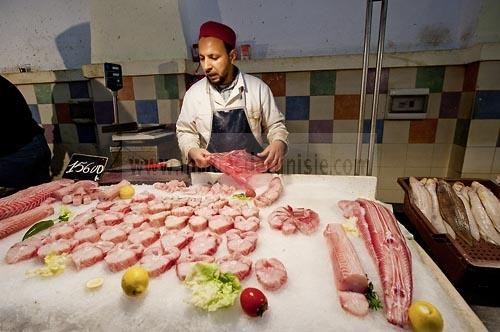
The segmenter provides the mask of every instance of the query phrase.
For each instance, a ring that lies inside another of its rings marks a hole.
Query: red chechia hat
[[[200,29],[199,38],[204,37],[214,37],[219,39],[226,43],[234,48],[236,44],[236,35],[233,29],[221,23],[213,21],[207,21],[201,25]]]

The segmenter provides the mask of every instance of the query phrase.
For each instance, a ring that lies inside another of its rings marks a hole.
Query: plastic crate
[[[405,192],[404,203],[404,211],[408,218],[430,250],[430,255],[445,274],[455,286],[465,288],[485,288],[496,287],[500,278],[500,246],[496,246],[481,239],[472,246],[467,245],[464,241],[459,238],[453,239],[447,234],[438,234],[434,227],[415,204],[413,198],[408,176],[403,178],[398,178],[398,182]],[[490,180],[474,179],[449,179],[443,178],[452,185],[456,180],[461,182],[468,186],[475,180],[488,188],[498,197],[500,196],[500,187]]]

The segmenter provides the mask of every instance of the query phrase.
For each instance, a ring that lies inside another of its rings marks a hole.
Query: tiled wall
[[[401,202],[403,193],[396,183],[397,176],[468,176],[495,177],[500,170],[500,133],[500,62],[491,61],[459,66],[385,68],[382,72],[376,127],[377,131],[373,174],[379,177],[378,198],[390,202]],[[360,99],[361,70],[322,71],[255,74],[271,87],[279,108],[285,112],[291,143],[283,171],[291,173],[335,174],[353,174],[358,111]],[[97,143],[106,150],[110,143],[109,138],[99,133],[101,125],[113,123],[112,98],[101,79],[92,79],[88,82],[24,85],[19,86],[30,104],[35,118],[46,127],[46,137],[67,151],[85,150],[96,151]],[[185,91],[195,78],[189,74],[124,77],[124,88],[118,92],[119,122],[134,121],[141,123],[160,123],[175,124]],[[427,119],[418,120],[385,120],[389,89],[429,88]],[[365,119],[371,112],[374,84],[374,71],[369,70]],[[79,112],[84,114],[89,109],[95,113],[95,123],[75,123],[71,115]],[[363,155],[366,162],[368,134],[363,135]],[[369,120],[364,121],[364,133],[369,132]],[[80,100],[84,104],[73,104]]]

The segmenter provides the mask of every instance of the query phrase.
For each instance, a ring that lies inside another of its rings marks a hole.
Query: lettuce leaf
[[[193,292],[187,302],[210,312],[215,310],[233,305],[241,290],[241,286],[237,277],[232,273],[221,273],[216,264],[210,263],[200,263],[195,264],[192,271],[186,278],[184,282],[186,286]]]

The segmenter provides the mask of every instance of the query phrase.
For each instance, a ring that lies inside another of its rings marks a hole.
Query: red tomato
[[[245,192],[245,195],[248,197],[255,197],[256,195],[255,191],[253,189],[249,188],[247,188]]]
[[[242,292],[240,296],[240,300],[241,306],[246,314],[252,317],[262,316],[264,312],[268,309],[268,302],[266,297],[263,292],[258,289],[254,288],[245,288]]]

